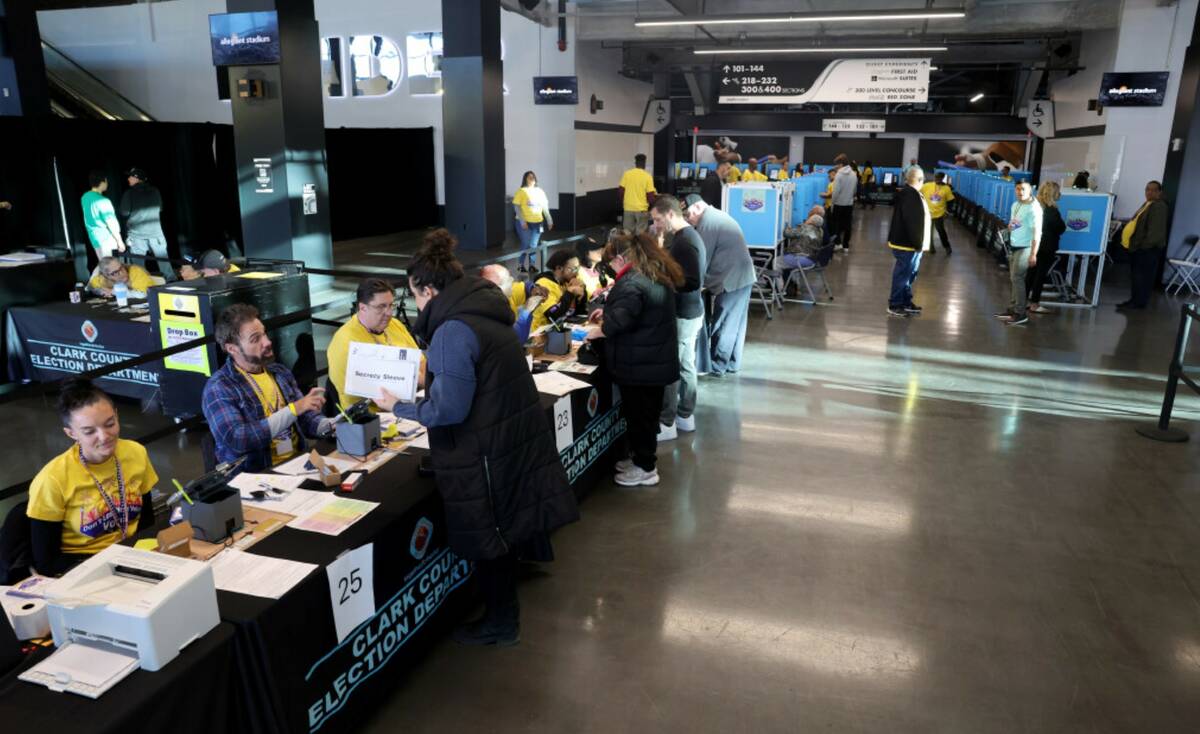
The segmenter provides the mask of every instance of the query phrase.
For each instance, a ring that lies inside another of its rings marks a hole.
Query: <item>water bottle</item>
[[[118,306],[123,308],[128,306],[128,287],[126,283],[116,283],[113,287],[113,292]]]

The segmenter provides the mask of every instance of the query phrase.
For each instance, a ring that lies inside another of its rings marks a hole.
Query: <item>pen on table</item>
[[[173,504],[179,501],[180,498],[186,500],[189,505],[195,504],[187,494],[183,487],[177,479],[172,479],[172,481],[177,490],[178,491],[168,499],[168,504]]]

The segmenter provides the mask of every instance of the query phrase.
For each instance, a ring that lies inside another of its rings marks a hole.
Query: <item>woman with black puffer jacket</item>
[[[614,237],[605,249],[604,257],[616,275],[603,309],[592,313],[592,320],[601,320],[601,326],[594,330],[590,338],[606,337],[605,352],[608,369],[621,394],[621,413],[626,422],[626,439],[629,457],[617,463],[616,482],[623,486],[654,486],[659,480],[656,465],[658,421],[665,388],[679,379],[675,305],[675,289],[684,284],[682,267],[649,234],[638,235]]]

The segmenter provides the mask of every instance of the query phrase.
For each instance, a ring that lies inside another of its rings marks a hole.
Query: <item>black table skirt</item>
[[[18,680],[18,675],[47,657],[54,649],[46,648],[33,653],[16,669],[0,677],[0,716],[6,731],[31,734],[53,734],[76,731],[92,734],[132,734],[146,732],[210,734],[240,730],[230,723],[245,720],[237,690],[237,662],[233,643],[235,627],[222,623],[184,649],[180,655],[157,672],[135,671],[104,695],[95,700],[70,693],[56,693],[45,687]]]
[[[8,376],[15,381],[50,382],[152,352],[159,348],[152,338],[150,324],[133,320],[146,312],[136,314],[120,313],[110,304],[75,304],[66,301],[31,307],[10,308],[5,318]],[[108,393],[144,400],[151,398],[158,389],[161,361],[155,361],[97,379],[97,384]]]

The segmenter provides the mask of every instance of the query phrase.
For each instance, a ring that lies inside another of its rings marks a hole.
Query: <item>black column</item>
[[[34,117],[50,115],[49,91],[34,0],[0,0],[0,31],[4,36],[0,41],[4,53],[0,57],[0,78],[4,79],[3,86],[7,86],[15,75],[16,89],[10,91],[11,96],[2,103],[3,114],[16,114]]]
[[[244,248],[246,256],[304,261],[309,267],[328,268],[332,265],[329,211],[318,29],[312,0],[226,0],[229,12],[274,11],[278,13],[281,61],[278,65],[235,66],[227,69],[232,106]],[[262,81],[263,97],[240,98],[237,82],[242,79]],[[303,199],[307,186],[316,194],[316,213],[305,214]]]
[[[444,54],[442,62],[446,227],[459,239],[462,250],[479,250],[502,244],[506,235],[505,170],[502,63],[500,59],[500,3],[493,0],[442,0]]]

